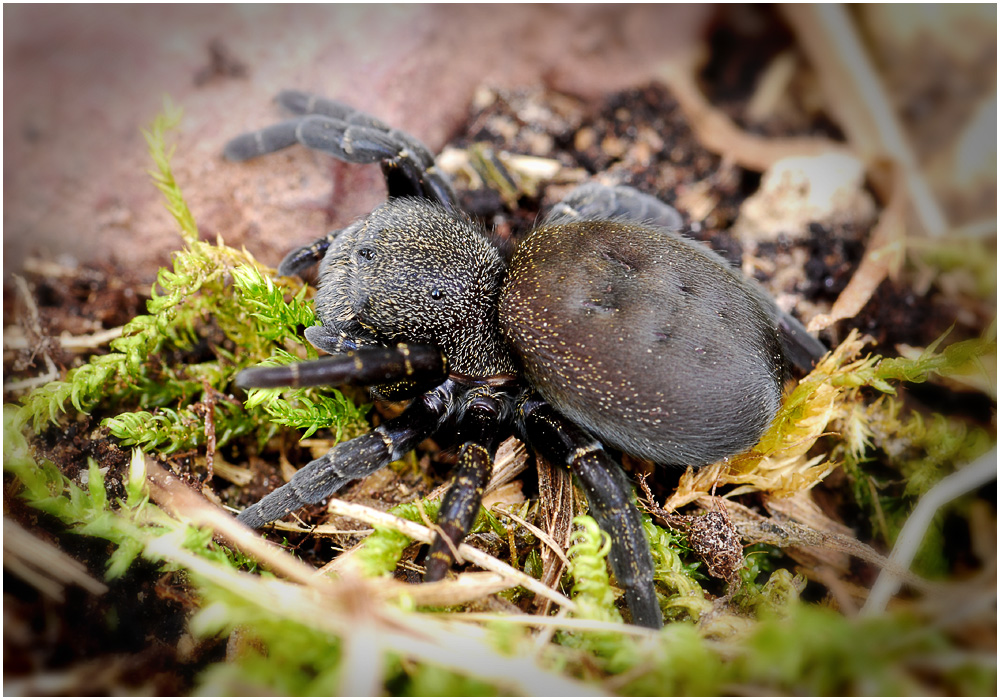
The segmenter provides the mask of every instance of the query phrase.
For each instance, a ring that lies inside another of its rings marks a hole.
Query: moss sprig
[[[187,407],[181,409],[161,408],[154,413],[146,411],[124,412],[104,420],[102,424],[126,446],[136,445],[147,452],[170,454],[182,450],[190,450],[205,446],[207,439],[205,431],[205,416],[203,412]],[[226,402],[214,405],[212,418],[214,425],[216,449],[222,448],[236,438],[259,430],[261,426],[260,416],[250,416],[240,404],[233,402]],[[264,441],[274,433],[272,428],[264,434]]]
[[[567,555],[571,563],[570,574],[573,580],[572,598],[579,608],[578,615],[583,618],[610,622],[622,622],[622,617],[615,604],[616,594],[611,586],[606,559],[611,547],[611,540],[592,517],[586,515],[574,517],[573,522],[575,528]]]
[[[193,216],[172,173],[171,162],[176,146],[167,146],[167,134],[177,128],[183,116],[183,110],[178,106],[174,105],[170,99],[165,97],[162,112],[157,115],[149,129],[142,132],[156,169],[148,171],[156,186],[164,196],[168,210],[177,222],[182,237],[187,245],[191,245],[198,240],[198,230]]]
[[[304,431],[302,438],[310,436],[320,429],[331,428],[338,442],[347,435],[361,434],[365,427],[364,417],[368,406],[358,407],[339,391],[325,388],[321,391],[315,388],[283,389],[268,389],[252,388],[247,391],[246,408],[251,409],[260,408],[268,414],[274,423]],[[272,366],[288,364],[299,359],[286,351],[277,349],[272,357],[258,364],[262,366]]]
[[[308,288],[303,286],[290,298],[286,300],[286,292],[280,288],[255,265],[241,264],[232,269],[232,276],[235,286],[239,291],[243,307],[253,320],[252,332],[254,337],[264,339],[272,343],[280,343],[286,341],[302,342],[302,338],[297,329],[316,325],[315,313],[306,298]],[[316,357],[316,351],[311,345],[305,344],[307,356],[311,358]]]
[[[170,168],[174,147],[167,144],[167,133],[179,123],[180,111],[167,103],[164,111],[144,133],[155,168],[152,175],[179,227],[185,247],[174,255],[172,269],[160,269],[144,314],[125,325],[122,336],[111,343],[109,354],[95,356],[61,380],[50,383],[26,397],[17,418],[38,433],[48,424],[56,422],[69,403],[80,413],[89,413],[96,405],[115,405],[138,399],[144,408],[161,407],[156,413],[148,410],[127,413],[105,420],[113,434],[129,443],[169,452],[204,445],[204,432],[194,411],[182,402],[199,400],[206,387],[226,393],[237,371],[263,360],[293,347],[307,357],[315,357],[315,350],[301,337],[302,328],[316,324],[305,286],[278,287],[249,253],[228,247],[220,240],[213,244],[199,239],[196,224]],[[323,427],[332,427],[338,437],[360,431],[364,413],[339,392],[295,390],[283,397],[277,392],[255,395],[244,412],[224,403],[216,406],[217,438],[224,441],[251,432],[265,411],[277,424],[304,430],[308,436]],[[177,369],[163,364],[161,357],[166,350],[190,351],[205,334],[201,331],[215,325],[229,344],[211,347],[217,359]]]

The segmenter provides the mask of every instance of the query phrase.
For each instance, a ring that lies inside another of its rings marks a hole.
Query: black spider
[[[247,369],[237,379],[243,387],[368,384],[379,399],[413,399],[405,411],[367,434],[338,445],[297,472],[289,482],[243,512],[239,520],[256,529],[306,504],[320,501],[349,482],[380,469],[447,424],[458,430],[458,474],[439,509],[440,533],[427,554],[425,580],[440,580],[452,564],[452,546],[464,538],[477,515],[498,442],[512,432],[551,462],[569,468],[584,489],[593,516],[612,539],[611,566],[625,593],[634,624],[657,628],[663,621],[653,586],[653,565],[627,478],[604,445],[662,464],[703,466],[753,446],[778,411],[789,362],[806,367],[825,349],[758,287],[709,249],[676,233],[682,218],[672,207],[630,188],[587,184],[576,189],[528,234],[507,264],[485,233],[456,210],[454,192],[425,147],[413,138],[343,104],[296,92],[283,92],[277,100],[299,117],[233,139],[224,150],[229,159],[244,160],[299,143],[354,163],[382,163],[390,199],[364,219],[289,254],[278,269],[283,276],[300,272],[322,258],[315,308],[322,325],[305,329],[309,342],[334,356],[291,366]]]

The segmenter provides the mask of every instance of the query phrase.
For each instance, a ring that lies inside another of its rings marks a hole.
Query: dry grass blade
[[[872,615],[881,613],[899,586],[897,575],[898,568],[908,569],[925,535],[933,517],[942,506],[961,495],[980,487],[997,477],[997,452],[995,449],[981,457],[972,464],[946,477],[924,494],[901,531],[890,558],[893,567],[884,569],[873,587],[862,613]]]
[[[527,615],[501,615],[483,612],[453,613],[438,613],[438,617],[457,621],[502,622],[539,628],[586,632],[615,633],[643,639],[655,640],[661,635],[658,631],[620,622],[611,622],[579,618],[571,618],[558,615],[551,616]]]
[[[119,326],[90,334],[78,335],[71,335],[64,331],[57,339],[62,349],[77,351],[97,349],[122,336],[124,326]],[[30,346],[26,338],[14,336],[4,338],[4,344],[8,349],[17,350],[28,350]]]
[[[816,315],[808,324],[809,332],[818,332],[841,320],[852,318],[866,305],[884,279],[896,276],[902,264],[906,234],[905,211],[905,194],[898,181],[889,201],[872,232],[865,255],[850,281],[834,303],[829,313]]]
[[[493,507],[493,511],[509,518],[521,525],[549,547],[552,552],[562,561],[564,565],[569,566],[570,563],[563,549],[555,540],[542,530],[529,523],[512,512],[498,507]]]
[[[300,524],[279,520],[268,525],[272,530],[308,534],[317,537],[325,536],[332,537],[347,535],[367,535],[372,533],[373,529],[369,528],[359,529],[345,529],[333,524],[323,524],[312,526],[300,525]]]
[[[500,444],[497,451],[491,476],[484,491],[484,496],[510,483],[513,479],[527,468],[527,450],[524,444],[512,436]]]
[[[947,232],[947,222],[930,188],[918,168],[915,155],[893,110],[889,99],[844,6],[832,5],[786,5],[781,9],[798,37],[798,44],[809,57],[826,96],[826,106],[842,127],[853,147],[867,162],[876,185],[885,197],[890,196],[895,178],[899,177],[907,194],[906,199],[915,212],[923,230],[931,236],[941,236]],[[887,162],[896,166],[887,173],[878,167]]]
[[[108,589],[106,585],[90,576],[85,566],[58,548],[40,539],[12,520],[3,517],[3,567],[52,599],[60,602],[64,601],[64,587],[75,584],[93,595],[103,595]]]
[[[328,508],[330,513],[365,522],[374,526],[393,529],[412,539],[429,544],[433,541],[434,533],[430,528],[421,525],[372,508],[331,498]],[[576,609],[575,604],[564,596],[505,563],[466,544],[460,544],[457,548],[458,555],[465,561],[503,576],[510,582],[510,586],[520,585],[537,594],[545,597],[565,608],[572,611]]]
[[[500,574],[492,572],[465,572],[441,581],[414,585],[393,580],[381,582],[386,597],[406,597],[418,605],[442,607],[467,604],[511,588],[511,580]]]
[[[765,171],[778,162],[791,157],[817,156],[829,153],[848,152],[843,144],[819,137],[782,138],[764,137],[741,130],[726,114],[712,106],[698,87],[695,77],[697,73],[697,56],[689,55],[661,66],[659,77],[670,89],[684,113],[699,142],[707,149],[744,168],[759,172]]]
[[[601,694],[593,688],[541,669],[533,656],[502,655],[489,645],[485,631],[474,625],[434,620],[431,616],[403,612],[385,604],[378,592],[383,583],[347,576],[338,581],[330,580],[285,552],[269,544],[160,467],[153,460],[145,460],[151,495],[163,508],[181,520],[209,528],[274,571],[293,578],[294,582],[262,577],[222,567],[183,548],[174,538],[159,538],[148,545],[148,553],[171,560],[204,579],[281,616],[345,639],[354,635],[361,626],[368,625],[370,633],[351,654],[365,655],[389,649],[406,657],[434,664],[496,684],[512,693],[579,696]],[[342,503],[345,515],[386,527],[414,528],[409,536],[430,541],[430,530],[375,510]],[[338,690],[354,692],[370,691],[377,684],[369,674],[347,682]],[[465,557],[478,563],[490,558],[463,544]],[[511,569],[515,583],[523,585],[524,575]],[[563,599],[565,607],[574,607],[571,601],[550,590],[549,594]],[[493,560],[501,569],[510,567]]]
[[[155,694],[155,686],[151,683],[147,686],[124,686],[121,681],[128,671],[129,659],[123,655],[114,655],[108,654],[95,659],[79,662],[66,668],[50,669],[46,673],[20,678],[5,675],[3,685],[4,695],[10,697],[46,696],[50,697],[71,696],[81,697],[98,696],[111,690],[111,694],[123,696],[149,694]]]
[[[145,461],[147,481],[152,499],[169,513],[182,520],[198,526],[207,527],[227,540],[230,544],[256,559],[260,563],[274,572],[303,583],[312,583],[315,577],[316,570],[277,547],[269,543],[257,533],[241,524],[223,510],[215,506],[202,496],[191,489],[152,459],[147,457]]]

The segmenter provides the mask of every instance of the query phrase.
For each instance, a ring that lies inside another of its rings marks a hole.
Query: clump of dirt
[[[25,285],[17,284],[12,276],[4,279],[4,319],[15,319],[17,323],[4,327],[4,374],[7,379],[34,368],[45,369],[41,359],[46,355],[59,367],[65,369],[74,367],[83,353],[98,353],[108,342],[100,337],[105,332],[124,325],[137,315],[144,312],[149,295],[149,282],[136,279],[131,271],[108,264],[98,267],[82,267],[75,263],[68,264],[29,259],[22,274]],[[55,341],[60,337],[68,338],[68,342]]]

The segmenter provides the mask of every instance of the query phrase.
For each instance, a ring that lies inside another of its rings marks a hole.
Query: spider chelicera
[[[663,623],[653,584],[653,564],[627,477],[606,447],[665,465],[706,465],[754,446],[777,412],[789,365],[808,366],[825,349],[763,291],[708,248],[677,233],[683,220],[673,208],[632,188],[588,183],[575,189],[529,232],[507,262],[486,233],[457,210],[455,192],[427,149],[415,139],[343,104],[290,90],[277,99],[295,118],[235,138],[224,147],[227,158],[245,161],[298,143],[352,163],[381,163],[390,199],[362,220],[290,253],[278,268],[281,275],[300,273],[321,259],[315,309],[321,325],[305,329],[308,341],[333,356],[288,366],[247,369],[237,378],[241,387],[368,385],[377,399],[411,400],[404,412],[366,434],[340,444],[299,470],[287,483],[241,513],[239,520],[256,529],[384,467],[445,426],[454,429],[458,444],[457,477],[440,505],[438,534],[427,555],[425,581],[441,580],[453,563],[453,549],[472,527],[500,440],[513,433],[551,463],[569,469],[585,492],[593,516],[612,540],[610,563],[636,624],[657,629]]]

